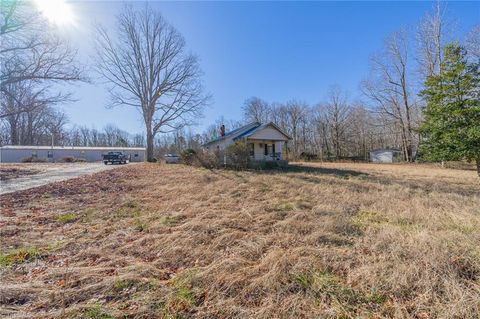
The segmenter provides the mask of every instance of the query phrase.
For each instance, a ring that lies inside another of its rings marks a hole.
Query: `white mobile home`
[[[278,126],[273,123],[263,124],[256,122],[244,126],[226,133],[222,133],[220,137],[208,142],[203,146],[210,151],[222,151],[231,144],[238,141],[244,141],[250,149],[250,158],[255,161],[277,161],[286,160],[283,151],[285,144],[291,137],[281,130]]]
[[[131,162],[143,162],[145,159],[145,148],[127,147],[83,147],[61,146],[13,146],[9,145],[0,147],[0,163],[19,163],[28,158],[34,158],[50,162],[61,162],[66,158],[82,159],[88,162],[102,161],[103,154],[105,154],[111,151],[119,151],[124,153],[129,157]]]

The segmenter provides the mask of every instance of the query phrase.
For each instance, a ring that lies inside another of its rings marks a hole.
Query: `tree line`
[[[218,135],[219,126],[225,125],[228,131],[251,121],[276,123],[293,138],[288,144],[288,153],[291,158],[305,157],[332,160],[346,158],[364,160],[368,158],[369,151],[376,148],[395,148],[401,151],[405,161],[415,161],[419,155],[429,153],[439,155],[423,157],[432,160],[445,160],[462,157],[475,160],[480,151],[476,147],[478,121],[470,121],[477,116],[478,89],[475,67],[480,62],[480,24],[460,39],[452,38],[455,26],[440,1],[414,26],[405,26],[385,37],[382,49],[371,54],[369,72],[359,84],[359,93],[354,98],[339,85],[332,85],[323,100],[313,105],[298,99],[282,102],[266,101],[260,97],[250,97],[243,105],[243,118],[237,121],[220,118],[202,133],[195,133],[186,129],[195,123],[210,100],[210,95],[204,91],[202,73],[197,57],[189,52],[184,38],[161,14],[148,6],[136,7],[126,5],[117,17],[115,28],[111,30],[99,25],[93,38],[96,55],[92,68],[107,87],[111,100],[110,108],[121,105],[136,108],[142,116],[146,134],[131,135],[111,125],[99,130],[76,126],[66,130],[67,117],[57,106],[73,101],[71,90],[59,90],[67,84],[92,81],[86,74],[86,67],[79,64],[76,51],[70,47],[65,39],[59,38],[30,3],[16,0],[1,0],[0,27],[0,136],[2,144],[50,144],[87,146],[142,145],[147,146],[147,158],[150,162],[161,152],[177,152],[183,148],[200,148],[201,144]],[[440,152],[431,142],[433,136],[451,141],[453,132],[447,137],[435,133],[436,121],[442,121],[439,111],[455,110],[465,115],[455,121],[474,128],[463,136],[470,142],[466,148],[457,143],[453,150]],[[471,88],[456,92],[432,89],[432,80],[443,88],[450,80],[446,76],[469,83]],[[446,98],[448,94],[457,98],[455,106]],[[453,66],[464,71],[453,72]]]
[[[147,160],[154,160],[155,139],[162,133],[174,132],[194,123],[211,97],[205,93],[201,78],[202,74],[197,57],[188,51],[183,37],[161,14],[146,4],[139,10],[127,4],[117,17],[115,29],[109,30],[98,24],[93,36],[96,55],[94,63],[90,66],[106,85],[110,94],[111,107],[122,105],[136,108],[142,116],[145,126],[145,139],[141,141],[147,148]],[[2,142],[14,144],[43,144],[50,136],[74,145],[87,141],[74,131],[61,135],[60,129],[65,123],[65,114],[53,107],[72,101],[72,92],[59,90],[64,84],[92,81],[86,74],[85,67],[78,63],[77,52],[68,45],[68,41],[59,37],[35,8],[32,2],[13,0],[0,0],[0,23],[0,114]],[[96,133],[91,131],[89,143],[97,144]],[[140,140],[135,138],[132,144],[140,144]],[[120,136],[117,140],[126,140]]]
[[[421,143],[428,144],[424,127],[425,117],[428,113],[428,100],[424,92],[432,78],[444,75],[446,70],[445,57],[452,45],[462,52],[461,63],[470,69],[469,83],[473,86],[471,92],[463,92],[471,105],[479,105],[477,78],[473,70],[480,60],[480,25],[475,26],[463,39],[455,39],[450,36],[454,33],[454,23],[448,17],[443,6],[438,2],[431,12],[427,13],[418,24],[410,28],[404,27],[388,35],[384,41],[382,50],[371,55],[369,72],[359,85],[360,96],[355,100],[349,99],[348,93],[338,85],[333,85],[322,102],[312,105],[297,100],[293,100],[283,103],[268,102],[256,97],[249,98],[243,106],[244,122],[274,122],[286,131],[292,138],[288,150],[293,158],[304,156],[325,159],[337,159],[346,158],[367,159],[369,150],[380,148],[393,148],[402,151],[404,161],[414,162],[421,153]],[[471,144],[471,150],[465,153],[476,152],[480,158],[480,150]],[[477,110],[471,107],[468,116],[475,118]],[[471,121],[477,131],[480,121]],[[444,159],[453,157],[444,155]],[[469,155],[470,160],[476,156]]]

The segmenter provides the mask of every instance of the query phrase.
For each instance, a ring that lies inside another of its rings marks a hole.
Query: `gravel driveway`
[[[54,163],[56,164],[15,164],[15,167],[22,167],[22,165],[26,168],[39,170],[39,174],[26,175],[16,178],[5,180],[0,180],[0,194],[4,194],[27,189],[44,185],[52,182],[61,181],[81,176],[95,173],[124,166],[125,165],[105,165],[102,163]],[[7,164],[0,164],[0,170],[6,169],[11,165]]]

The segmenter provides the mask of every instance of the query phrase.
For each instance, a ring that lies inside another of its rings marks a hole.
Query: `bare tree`
[[[440,68],[443,57],[442,53],[444,45],[448,41],[447,36],[451,30],[452,24],[446,17],[446,7],[439,1],[437,1],[432,12],[425,15],[417,27],[417,34],[416,34],[418,45],[417,60],[419,64],[420,71],[424,77],[430,76],[441,72]]]
[[[298,157],[300,148],[301,132],[300,128],[305,118],[308,107],[306,103],[299,101],[295,100],[291,100],[283,106],[278,109],[283,114],[285,123],[281,123],[285,129],[292,137],[293,157],[296,158]]]
[[[153,151],[155,134],[174,131],[192,123],[200,114],[209,97],[204,94],[200,77],[202,73],[196,57],[186,52],[185,40],[174,27],[165,20],[160,13],[156,12],[147,5],[141,10],[137,11],[127,5],[117,19],[117,30],[116,39],[112,38],[107,30],[100,26],[96,29],[99,35],[96,40],[97,56],[97,70],[109,84],[109,89],[112,99],[112,106],[123,105],[136,107],[142,114],[146,128],[147,150],[147,161],[154,161],[154,155]]]
[[[251,97],[245,101],[244,105],[242,109],[244,114],[244,119],[248,122],[258,122],[264,124],[270,120],[271,109],[268,103],[257,97]]]
[[[0,40],[1,44],[0,55],[1,61],[0,86],[2,90],[6,85],[23,81],[46,82],[59,82],[85,80],[82,75],[82,71],[75,62],[76,52],[69,47],[64,40],[54,35],[49,29],[46,23],[35,10],[30,2],[15,0],[2,0],[0,6]]]
[[[416,94],[411,84],[411,70],[409,57],[408,36],[405,30],[392,33],[387,39],[382,53],[372,58],[371,77],[362,83],[361,87],[363,92],[374,104],[376,110],[391,119],[390,125],[398,126],[401,134],[404,157],[406,161],[411,161],[414,147],[413,133],[415,128],[413,115],[419,113],[414,110],[417,106],[417,102],[415,99]]]
[[[351,107],[347,102],[347,96],[340,86],[336,85],[331,87],[328,93],[328,101],[325,110],[328,127],[331,129],[331,136],[336,159],[342,157],[342,149],[345,142],[346,134],[351,111]]]
[[[467,35],[466,44],[467,53],[471,56],[480,59],[480,25],[476,25]]]
[[[9,117],[8,121],[12,124],[12,118],[19,117],[19,113],[25,113],[30,116],[42,114],[42,111],[34,112],[37,107],[44,108],[47,104],[52,105],[62,102],[71,101],[71,94],[59,91],[58,86],[54,87],[53,84],[85,80],[80,69],[75,62],[76,52],[50,30],[46,22],[33,7],[31,2],[12,0],[1,0],[0,5],[0,101],[0,118]],[[26,135],[30,136],[28,140],[32,142],[34,131],[30,130]],[[18,142],[13,134],[13,141]]]

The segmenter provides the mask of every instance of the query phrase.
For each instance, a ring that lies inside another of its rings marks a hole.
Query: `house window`
[[[249,155],[253,157],[254,155],[254,143],[248,143]]]
[[[48,159],[49,158],[53,158],[53,151],[48,151],[47,154]]]
[[[272,153],[274,156],[276,152],[275,151],[275,143],[273,143],[272,146]]]
[[[268,144],[264,144],[264,155],[267,156],[268,154]]]
[[[33,151],[31,157],[33,158],[37,158],[37,152],[35,151]]]
[[[135,152],[134,157],[138,157],[139,155],[140,154],[136,153]]]

